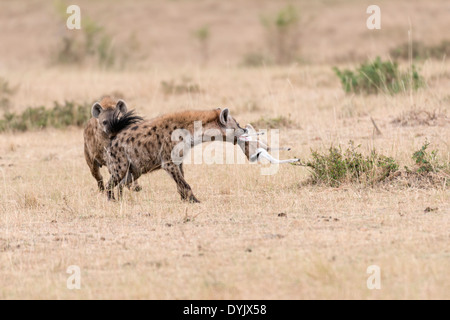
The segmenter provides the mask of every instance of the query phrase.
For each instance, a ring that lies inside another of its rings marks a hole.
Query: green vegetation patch
[[[411,167],[404,166],[404,169],[400,169],[400,165],[394,158],[383,155],[374,150],[368,155],[364,155],[359,151],[360,145],[355,147],[351,140],[347,148],[337,147],[330,147],[327,151],[323,152],[312,150],[312,158],[306,162],[301,162],[293,164],[309,168],[311,172],[311,176],[304,184],[322,185],[333,187],[338,187],[344,184],[359,184],[369,186],[373,186],[381,184],[393,184],[396,186],[400,186],[420,188],[439,187],[446,187],[450,186],[450,161],[441,160],[438,154],[438,150],[429,151],[430,142],[426,141],[419,150],[415,151],[412,155],[412,159],[415,164]]]
[[[24,131],[40,129],[49,127],[60,128],[71,126],[83,127],[90,118],[90,107],[86,104],[78,104],[74,102],[67,101],[63,104],[55,102],[53,108],[47,110],[44,106],[36,107],[29,107],[19,114],[9,112],[5,112],[2,119],[0,119],[0,132],[9,131]]]
[[[359,151],[360,145],[355,146],[351,141],[349,147],[343,149],[341,146],[337,147],[330,147],[326,152],[322,153],[312,150],[312,159],[305,164],[311,169],[312,176],[310,182],[313,184],[321,184],[333,187],[337,187],[344,183],[351,183],[356,182],[371,185],[384,180],[392,173],[399,169],[399,165],[393,158],[385,156],[373,151],[368,156],[364,155]]]
[[[332,69],[340,79],[345,92],[350,93],[348,92],[371,94],[384,93],[393,94],[401,92],[405,92],[411,89],[416,90],[424,85],[424,80],[422,76],[421,77],[413,64],[411,69],[405,72],[400,71],[396,62],[388,61],[382,61],[378,56],[374,61],[361,64],[357,69],[353,71],[348,69],[341,70],[336,67]]]

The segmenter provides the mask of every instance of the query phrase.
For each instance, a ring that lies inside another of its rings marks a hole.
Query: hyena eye
[[[106,125],[107,123],[107,121],[105,119],[103,122],[103,125]]]

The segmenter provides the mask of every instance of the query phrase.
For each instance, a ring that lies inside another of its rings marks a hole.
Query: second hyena
[[[238,137],[247,132],[247,129],[241,128],[237,122],[231,116],[228,109],[216,109],[205,111],[187,111],[165,115],[151,120],[142,121],[132,125],[124,125],[128,118],[124,117],[111,124],[108,130],[117,133],[111,140],[107,158],[107,164],[111,174],[111,178],[107,186],[108,199],[114,199],[114,189],[118,184],[120,197],[123,186],[129,184],[143,174],[161,169],[165,170],[177,184],[177,189],[182,199],[192,202],[199,202],[192,192],[191,188],[184,178],[182,161],[173,161],[172,151],[179,142],[172,139],[172,135],[176,129],[186,130],[192,138],[194,134],[194,123],[201,120],[203,132],[201,138],[187,142],[192,146],[205,141],[210,141],[220,136],[222,140],[237,143]]]
[[[122,100],[115,100],[110,97],[104,97],[98,102],[94,103],[92,110],[92,117],[89,121],[84,131],[84,152],[86,161],[90,169],[92,176],[96,179],[99,190],[103,192],[104,188],[103,178],[100,172],[101,167],[107,164],[106,159],[107,151],[110,141],[110,133],[108,132],[106,124],[114,117],[119,117],[127,114],[127,104]],[[138,192],[141,188],[136,182],[132,189]]]

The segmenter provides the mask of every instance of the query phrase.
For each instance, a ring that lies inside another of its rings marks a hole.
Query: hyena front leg
[[[109,182],[108,180],[107,189],[107,194],[108,200],[115,200],[114,193],[114,188],[118,185],[119,192],[118,194],[120,200],[122,198],[123,184],[124,186],[123,180],[127,179],[126,178],[127,171],[126,166],[122,165],[118,162],[111,161],[108,165],[111,176]]]
[[[107,185],[107,192],[108,200],[115,200],[114,193],[114,189],[117,185],[118,187],[118,198],[122,200],[123,190],[123,186],[125,185],[126,177],[122,179],[121,177],[123,177],[124,173],[122,172],[113,171],[111,174],[111,177]]]
[[[184,177],[183,163],[180,163],[179,166],[180,171],[183,177]]]
[[[104,190],[103,178],[101,174],[100,173],[100,166],[96,159],[91,159],[85,145],[85,155],[86,161],[90,169],[92,176],[96,179],[99,191],[103,192]]]
[[[116,180],[114,175],[111,175],[111,176],[107,184],[107,190],[106,188],[107,198],[109,200],[115,200],[114,191],[115,186],[117,185],[119,181],[117,179]]]
[[[182,200],[186,200],[194,203],[198,203],[200,202],[194,195],[191,188],[184,178],[182,172],[179,165],[177,165],[170,161],[163,164],[162,167],[175,181],[177,185],[178,192],[181,196]]]

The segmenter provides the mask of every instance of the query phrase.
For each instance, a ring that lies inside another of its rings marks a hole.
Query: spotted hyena
[[[92,108],[92,117],[89,121],[84,131],[84,152],[86,161],[90,169],[92,176],[96,179],[99,190],[104,192],[104,187],[103,178],[100,172],[100,168],[106,164],[106,151],[110,142],[110,138],[106,124],[114,117],[118,117],[127,114],[127,104],[122,100],[118,100],[116,101],[109,97],[103,97],[100,101],[95,103]],[[135,191],[139,191],[140,187],[137,183],[133,186]]]
[[[184,178],[182,159],[173,160],[172,152],[179,141],[171,138],[175,131],[179,129],[189,133],[189,137],[194,137],[194,123],[198,121],[202,122],[202,136],[185,142],[191,146],[218,138],[236,144],[239,136],[247,132],[247,129],[241,128],[237,122],[231,116],[228,109],[216,109],[205,111],[187,111],[165,115],[155,119],[142,121],[131,125],[125,125],[129,121],[125,116],[112,123],[108,130],[115,133],[111,140],[107,158],[107,164],[111,174],[111,178],[107,185],[107,191],[108,199],[114,199],[114,189],[118,184],[120,197],[123,186],[128,184],[137,179],[143,174],[162,169],[170,175],[176,183],[178,191],[182,199],[192,202],[199,202],[192,192],[191,188]],[[179,155],[184,156],[183,151]]]

